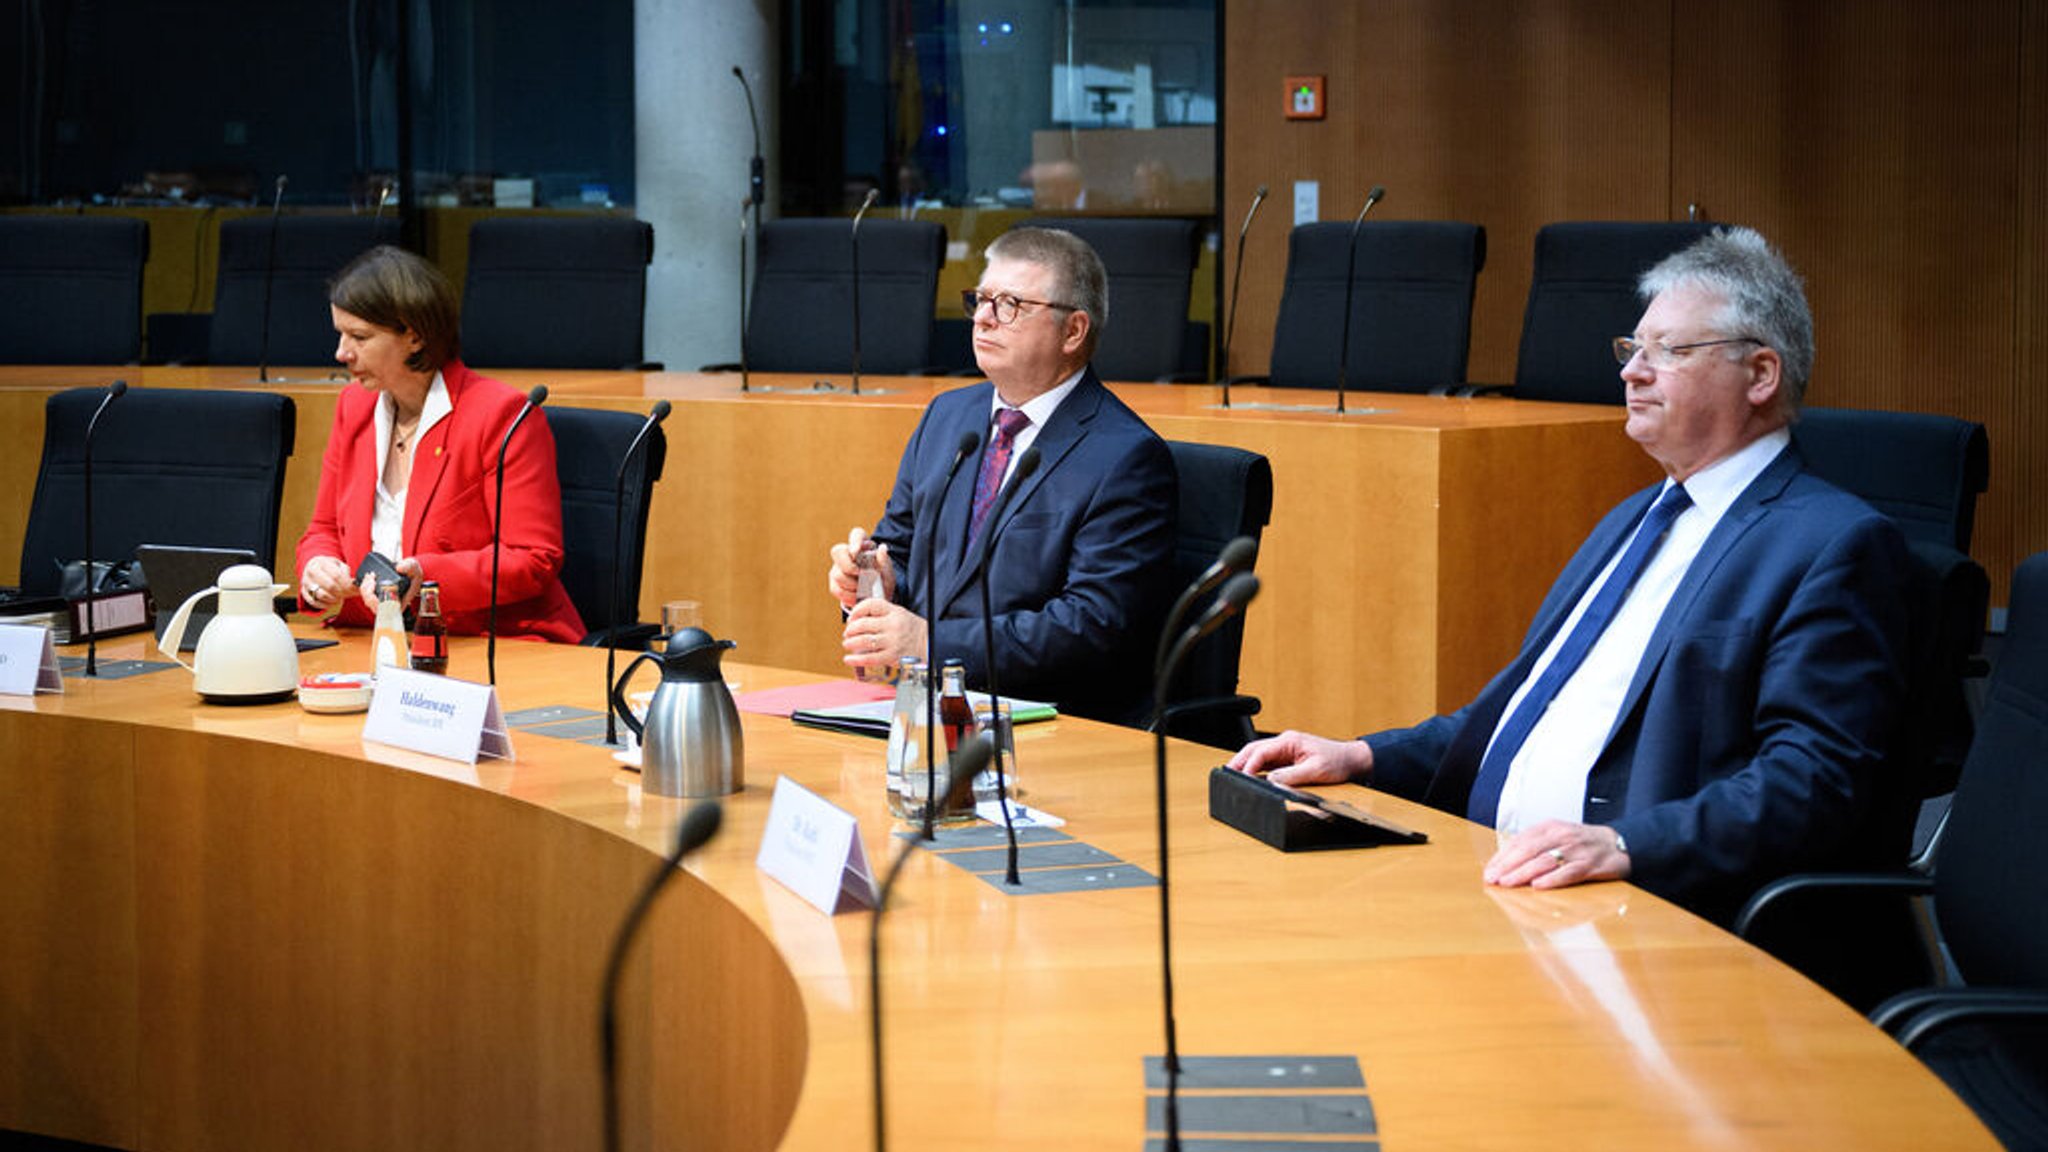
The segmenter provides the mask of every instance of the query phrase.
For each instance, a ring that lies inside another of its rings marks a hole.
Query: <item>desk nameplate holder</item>
[[[0,625],[0,695],[33,696],[39,693],[62,694],[65,690],[50,630],[40,626]]]
[[[381,668],[362,733],[363,740],[475,765],[481,756],[511,760],[514,754],[494,686],[388,666]]]
[[[1209,802],[1211,817],[1283,852],[1326,850],[1427,842],[1426,834],[1400,827],[1349,804],[1270,782],[1263,778],[1217,766],[1210,775]]]

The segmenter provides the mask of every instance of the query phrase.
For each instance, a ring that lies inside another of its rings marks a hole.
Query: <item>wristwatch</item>
[[[1629,853],[1629,849],[1626,841],[1619,829],[1609,828],[1614,833],[1615,839],[1615,849],[1620,853],[1625,855]]]

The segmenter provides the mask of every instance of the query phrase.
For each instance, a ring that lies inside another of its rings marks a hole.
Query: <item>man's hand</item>
[[[840,603],[843,609],[851,611],[858,602],[858,569],[856,557],[863,547],[872,547],[882,588],[881,599],[892,600],[895,592],[895,576],[887,545],[871,545],[864,530],[857,527],[851,530],[845,543],[832,545],[828,573],[828,590]]]
[[[1612,828],[1549,819],[1506,839],[1483,869],[1485,882],[1502,887],[1558,888],[1589,881],[1626,879],[1632,870],[1628,854],[1620,849],[1620,837]]]
[[[1372,754],[1369,746],[1361,740],[1337,741],[1289,730],[1277,736],[1247,744],[1227,764],[1231,769],[1255,774],[1264,771],[1272,782],[1292,786],[1360,781],[1369,774],[1372,764]]]
[[[843,632],[844,663],[851,667],[880,673],[895,668],[903,656],[923,656],[926,650],[927,636],[926,621],[906,609],[881,598],[870,598],[853,606]]]

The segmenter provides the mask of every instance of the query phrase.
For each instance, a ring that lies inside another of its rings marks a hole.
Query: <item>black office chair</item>
[[[94,560],[128,561],[139,544],[155,543],[249,549],[275,573],[280,504],[286,463],[294,448],[295,404],[288,396],[252,391],[132,389],[106,409],[93,445]],[[47,400],[43,453],[23,542],[19,574],[24,595],[55,595],[62,564],[84,559],[82,450],[85,427],[106,391],[94,388],[60,391]]]
[[[1260,541],[1272,510],[1273,482],[1270,464],[1264,456],[1238,448],[1177,441],[1168,441],[1178,475],[1177,539],[1174,562],[1176,587],[1191,585],[1217,558],[1224,545],[1241,536]],[[1176,687],[1175,700],[1182,702],[1166,724],[1168,735],[1234,751],[1256,736],[1251,720],[1262,706],[1257,698],[1237,694],[1244,617],[1242,613],[1204,641],[1191,654]],[[1207,598],[1192,608],[1197,616],[1208,604]]]
[[[1914,755],[1927,763],[1927,804],[1919,819],[1916,854],[1922,853],[1941,834],[1942,796],[1952,789],[1972,732],[1967,680],[1985,673],[1980,655],[1988,605],[1988,579],[1967,554],[1972,538],[1976,500],[1988,485],[1989,444],[1983,425],[1941,415],[1807,407],[1793,430],[1809,470],[1862,498],[1895,520],[1913,544],[1921,571],[1922,621],[1929,634],[1917,640],[1916,685],[1908,733],[1923,744]]]
[[[1327,222],[1297,226],[1290,235],[1288,263],[1268,375],[1238,378],[1245,382],[1285,387],[1334,389],[1339,383],[1339,355],[1343,347],[1347,272],[1352,276],[1347,386],[1351,389],[1398,392],[1445,392],[1465,383],[1475,281],[1485,262],[1485,232],[1479,225],[1436,221],[1369,221],[1360,227],[1355,261],[1349,267],[1351,223]]]
[[[1535,242],[1533,276],[1527,301],[1512,395],[1521,399],[1616,404],[1625,401],[1610,347],[1614,337],[1632,334],[1645,307],[1636,290],[1639,277],[1652,266],[1707,234],[1715,225],[1703,222],[1571,222],[1549,224],[1538,231]]]
[[[142,279],[149,248],[147,223],[128,217],[0,214],[0,362],[20,364],[124,364],[139,361],[142,348]]]
[[[617,519],[618,469],[621,458],[645,421],[638,413],[550,406],[545,413],[556,444],[558,479],[561,487],[564,563],[560,578],[588,629],[583,644],[603,647],[611,618],[614,545],[616,539],[619,574],[617,647],[640,650],[657,634],[659,625],[637,621],[652,489],[662,474],[667,440],[660,426],[653,429],[625,475],[623,532]]]
[[[268,301],[268,364],[333,367],[337,337],[331,320],[328,292],[330,280],[351,260],[372,246],[398,243],[399,223],[394,217],[293,215],[277,219],[273,275],[271,220],[263,215],[226,221],[221,226],[214,310],[207,325],[206,360],[214,364],[254,365],[266,362],[264,338],[267,293]]]
[[[647,270],[654,251],[653,226],[627,217],[595,216],[489,217],[471,226],[463,300],[461,347],[466,364],[503,368],[660,369],[642,357]]]
[[[1934,414],[1809,407],[1802,411],[1793,433],[1810,470],[1854,493],[1894,519],[1910,539],[1937,542],[1968,553],[1973,532],[1975,503],[1988,486],[1989,452],[1985,428],[1979,423]]]
[[[757,267],[746,335],[749,369],[759,372],[848,373],[853,365],[852,230],[848,218],[780,219],[763,223],[758,235]],[[910,374],[931,366],[931,336],[938,277],[945,258],[945,229],[929,221],[864,219],[858,236],[860,248],[861,367],[864,374]]]
[[[1104,263],[1108,287],[1108,320],[1093,358],[1093,367],[1104,380],[1198,382],[1206,379],[1208,325],[1191,321],[1188,316],[1193,277],[1202,241],[1202,228],[1195,220],[1166,218],[1063,217],[1028,219],[1016,226],[1062,229],[1087,241]]]
[[[1751,920],[1777,902],[1929,898],[1937,946],[1907,958],[1925,985],[1939,983],[1945,964],[1960,984],[1912,989],[1887,999],[1871,1015],[1946,1081],[2010,1148],[2048,1148],[2048,915],[2048,837],[2041,832],[2048,819],[2048,552],[2024,560],[2013,579],[2007,635],[1991,677],[1986,705],[1955,795],[1950,831],[1938,850],[1931,876],[1911,872],[1790,877],[1764,889],[1744,915]],[[1894,968],[1890,959],[1863,952],[1847,958],[1871,967]]]

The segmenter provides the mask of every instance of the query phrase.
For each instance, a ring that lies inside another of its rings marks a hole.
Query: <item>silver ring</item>
[[[1562,865],[1565,861],[1565,857],[1564,853],[1561,849],[1553,847],[1547,851],[1547,855],[1553,860],[1556,865]]]

